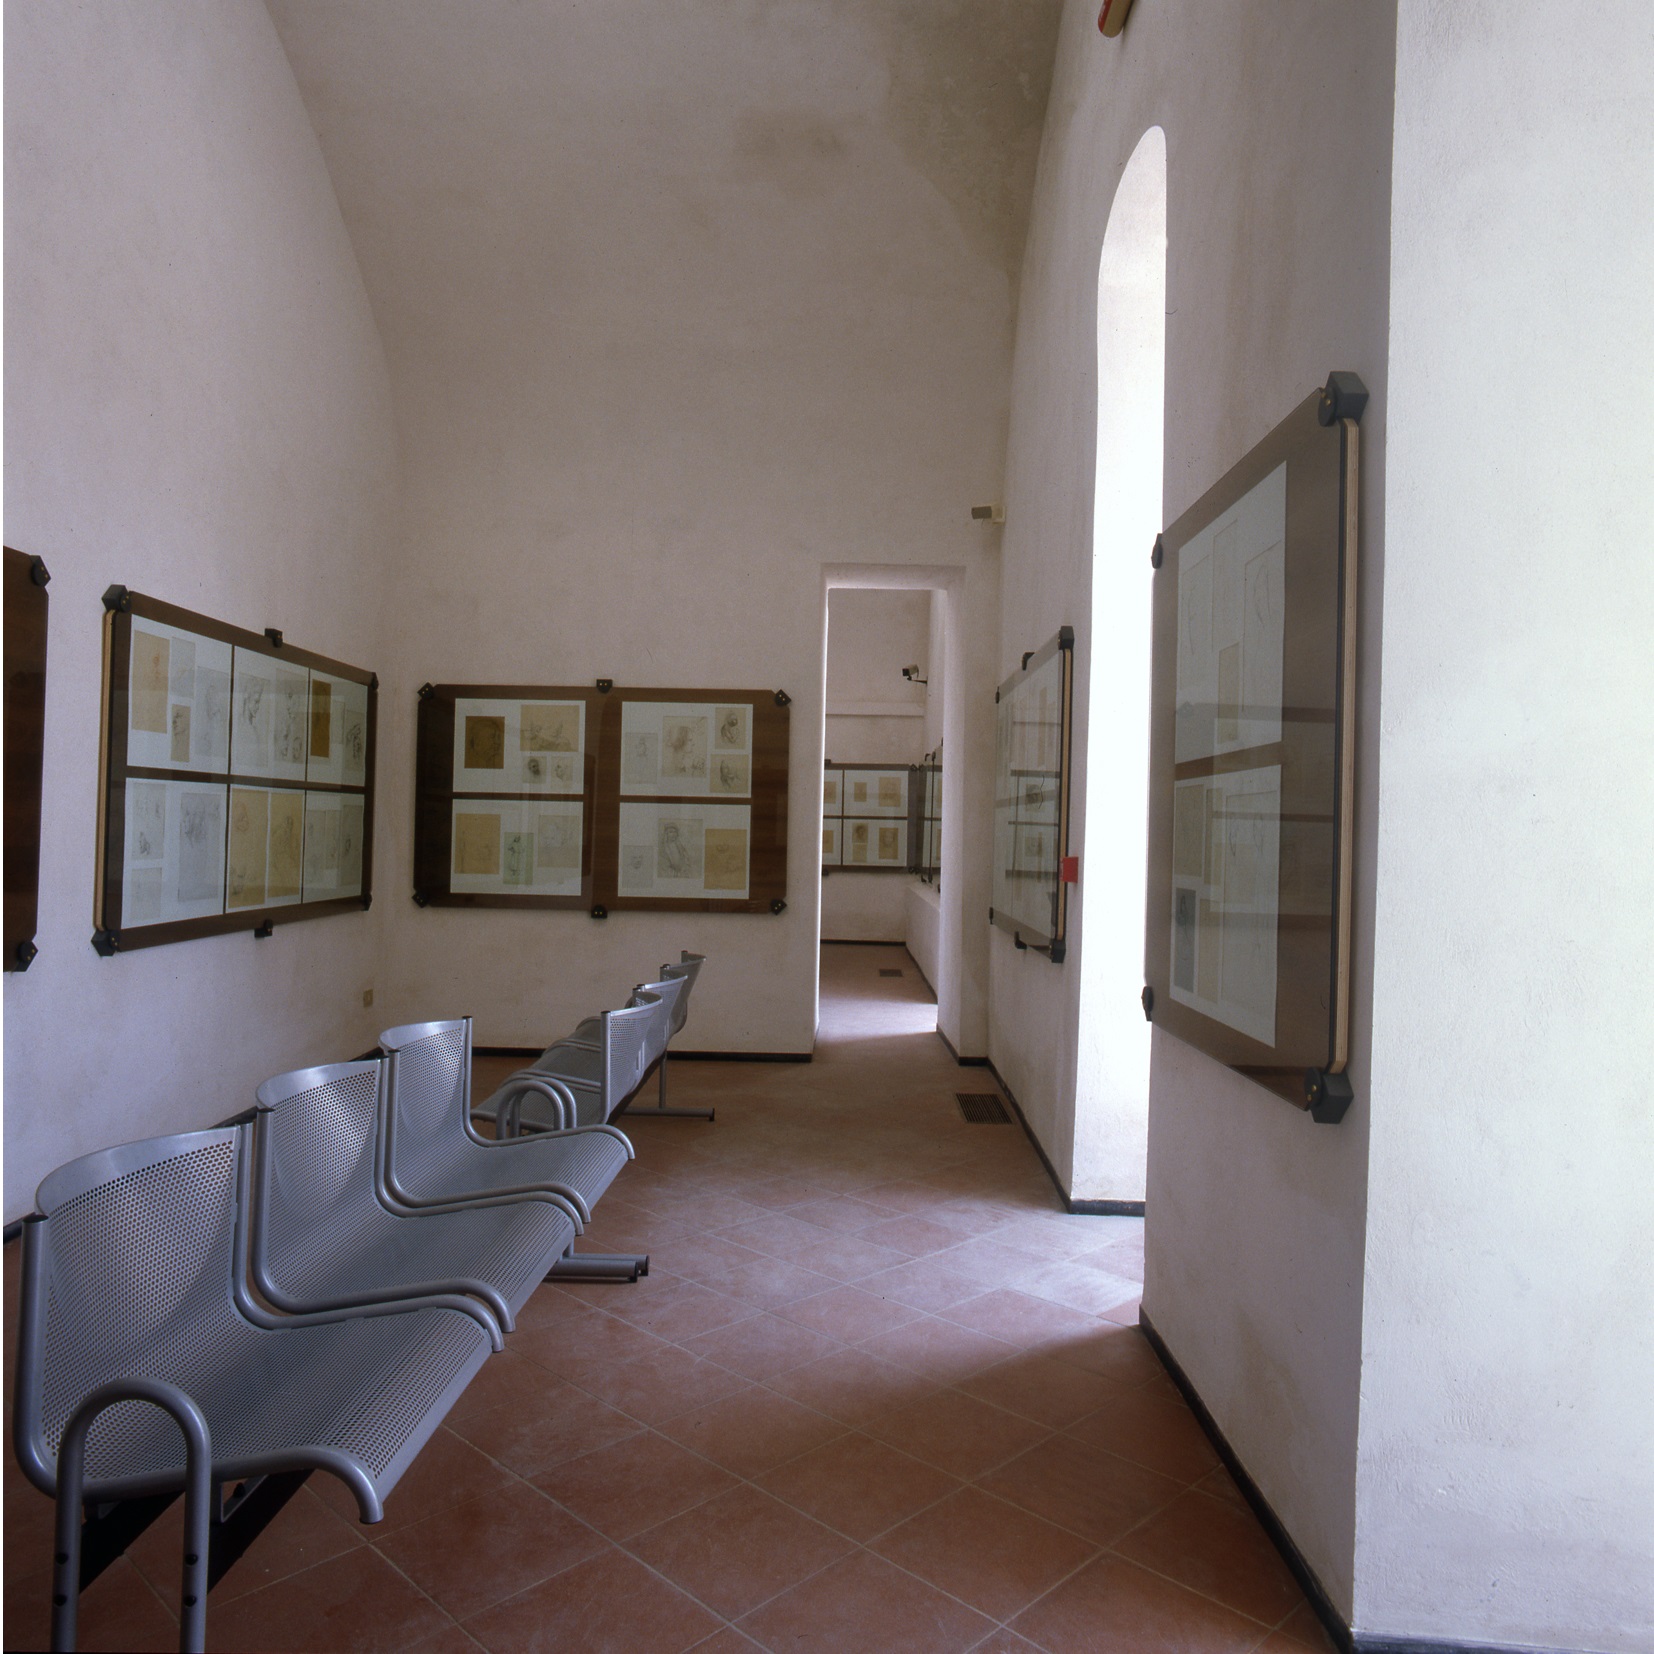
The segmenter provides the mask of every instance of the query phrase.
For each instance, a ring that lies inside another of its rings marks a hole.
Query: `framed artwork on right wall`
[[[1337,1121],[1352,1098],[1347,1078],[1353,825],[1356,581],[1360,416],[1367,394],[1355,374],[1338,374],[1308,397],[1160,536],[1154,577],[1145,1010],[1155,1023],[1321,1120]]]

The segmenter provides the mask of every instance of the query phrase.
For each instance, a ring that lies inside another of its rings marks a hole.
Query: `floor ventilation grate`
[[[880,968],[878,973],[880,977],[889,978],[902,978],[905,972],[900,968]]]
[[[1000,1097],[994,1093],[956,1093],[956,1098],[963,1116],[967,1123],[1010,1123],[1010,1117]]]

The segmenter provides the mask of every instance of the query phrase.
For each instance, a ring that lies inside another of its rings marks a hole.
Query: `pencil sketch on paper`
[[[218,792],[186,792],[180,800],[178,901],[188,903],[223,898],[224,890],[224,793]]]
[[[662,720],[661,753],[661,775],[666,778],[705,779],[708,773],[708,719],[703,716],[665,716]]]
[[[882,862],[893,862],[900,859],[899,838],[899,828],[882,826],[878,829],[878,860]]]
[[[194,641],[180,638],[172,638],[170,642],[171,661],[169,679],[170,696],[175,700],[193,701],[195,693],[194,677],[196,650]]]
[[[126,853],[129,861],[150,862],[162,861],[165,853],[166,789],[164,782],[133,782],[129,784],[128,800]]]
[[[330,807],[330,800],[311,796],[307,810],[304,844],[304,884],[310,889],[331,888],[336,881],[340,858],[340,811]]]
[[[339,883],[343,892],[352,893],[359,891],[363,875],[363,839],[364,805],[345,801],[339,812]]]
[[[684,818],[662,818],[657,825],[657,849],[656,874],[661,879],[688,880],[700,884],[703,879],[703,827],[699,820]]]
[[[167,638],[144,630],[134,625],[131,630],[130,707],[130,726],[132,730],[165,735],[168,731],[167,713],[170,675],[170,644]]]
[[[523,757],[522,772],[523,786],[533,788],[544,788],[549,783],[548,760],[545,754],[537,752],[530,752]]]
[[[191,750],[194,760],[212,770],[225,770],[228,764],[230,724],[230,677],[227,671],[198,665],[194,673],[195,692],[190,734]]]
[[[577,871],[580,867],[582,840],[582,823],[579,814],[551,814],[541,813],[537,823],[535,862],[541,871]]]
[[[851,826],[849,841],[850,857],[851,862],[864,863],[869,859],[869,825],[865,822],[853,822]]]
[[[637,845],[622,845],[619,864],[619,888],[623,891],[648,891],[654,889],[655,848],[649,844]]]
[[[857,780],[851,783],[851,801],[858,804],[866,804],[868,800],[868,784],[866,780]]]
[[[505,722],[503,715],[466,715],[464,727],[464,768],[474,770],[504,770]]]
[[[549,784],[563,790],[578,790],[576,766],[581,763],[581,758],[574,754],[554,754],[545,756]]]
[[[732,756],[718,755],[712,759],[709,791],[716,794],[746,796],[750,791],[750,759],[746,755]]]
[[[549,752],[574,753],[580,750],[581,707],[572,703],[525,703],[520,704],[519,743],[522,752]]]
[[[266,864],[269,833],[269,795],[264,789],[231,788],[227,884],[227,905],[231,907],[253,907],[263,905],[266,898]]]
[[[750,708],[744,705],[717,706],[715,713],[716,725],[716,746],[719,751],[745,752],[749,745],[747,733]]]
[[[187,765],[190,760],[191,745],[190,738],[191,706],[187,704],[175,704],[170,708],[171,726],[170,757],[172,764]]]
[[[244,773],[258,773],[268,769],[270,762],[271,723],[271,681],[261,675],[243,672],[238,668],[236,675],[233,745],[234,753],[233,768]]]
[[[706,827],[704,835],[705,865],[704,888],[708,890],[743,891],[747,888],[748,834],[746,828],[720,828]]]
[[[822,849],[824,859],[831,859],[836,852],[837,830],[834,825],[824,825],[822,836]]]
[[[840,787],[840,775],[836,772],[826,773],[824,778],[823,795],[824,811],[829,814],[837,813],[839,809]]]
[[[160,867],[133,868],[126,874],[123,885],[124,921],[129,924],[155,923],[161,918],[164,893],[164,870]]]
[[[307,680],[301,675],[279,672],[275,676],[271,718],[271,761],[273,765],[301,769],[306,761],[306,722]]]
[[[340,723],[340,741],[346,775],[349,779],[359,779],[365,768],[365,708],[347,701],[343,705]]]
[[[269,839],[267,900],[274,901],[298,896],[301,892],[304,794],[295,792],[271,793],[269,800]]]
[[[898,776],[885,775],[878,777],[878,807],[882,809],[899,809],[904,806],[903,791],[903,778]]]
[[[332,684],[326,680],[313,677],[310,686],[310,719],[309,744],[310,758],[318,760],[329,760],[332,756]]]
[[[524,886],[531,885],[534,879],[534,835],[524,832],[505,832],[503,836],[502,861],[502,880],[503,884]]]
[[[655,733],[627,732],[623,737],[622,766],[622,779],[624,783],[642,786],[653,786],[660,778],[659,739]]]
[[[497,876],[500,872],[501,815],[497,812],[456,812],[454,819],[453,872],[458,875]]]

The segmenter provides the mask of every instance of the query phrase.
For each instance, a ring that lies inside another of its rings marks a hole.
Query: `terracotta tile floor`
[[[992,1089],[985,1071],[956,1068],[934,1034],[934,1005],[902,949],[824,947],[821,1039],[812,1065],[680,1063],[670,1073],[674,1100],[716,1103],[718,1121],[630,1120],[637,1151],[581,1243],[590,1250],[651,1252],[652,1274],[636,1286],[543,1287],[389,1501],[383,1524],[361,1528],[337,1482],[317,1475],[211,1596],[209,1647],[254,1650],[705,1650],[1113,1650],[1197,1654],[1330,1648],[1303,1599],[1135,1325],[1141,1277],[1141,1221],[1066,1216],[1018,1126],[966,1126],[952,1094]],[[82,1599],[82,1649],[174,1647],[178,1524],[174,1512]],[[5,1646],[45,1646],[50,1507],[7,1458]],[[7,1247],[8,1408],[18,1252]],[[479,1095],[512,1064],[479,1058]]]

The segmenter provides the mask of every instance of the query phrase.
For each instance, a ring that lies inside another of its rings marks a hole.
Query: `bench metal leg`
[[[572,1248],[556,1261],[545,1277],[545,1281],[634,1282],[649,1272],[649,1255],[613,1255],[575,1252]]]
[[[622,1112],[641,1117],[663,1117],[703,1119],[709,1121],[715,1120],[715,1108],[704,1109],[667,1107],[665,1101],[667,1059],[664,1055],[659,1065],[659,1078],[658,1101],[653,1107],[641,1108],[629,1101]]]

